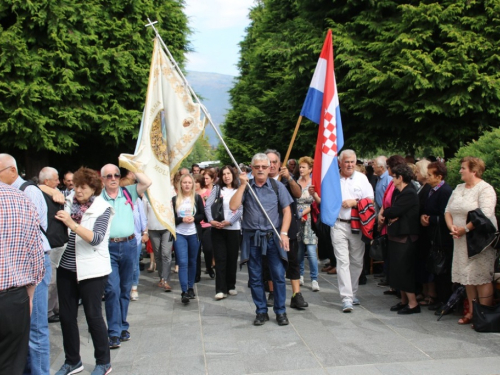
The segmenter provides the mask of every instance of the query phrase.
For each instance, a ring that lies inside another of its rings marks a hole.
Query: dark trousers
[[[216,289],[216,293],[228,293],[229,290],[235,289],[237,268],[237,263],[241,237],[239,230],[235,230],[213,229],[212,232],[213,255],[214,253],[216,276],[215,281]]]
[[[0,374],[6,374],[15,375],[22,374],[26,363],[29,345],[30,325],[30,310],[29,297],[25,286],[20,288],[10,289],[0,292]]]
[[[287,253],[288,257],[288,265],[286,271],[286,278],[293,280],[300,280],[300,263],[298,259],[298,243],[297,239],[289,239],[289,252]]]
[[[77,364],[81,360],[80,353],[80,338],[77,319],[78,313],[78,301],[81,297],[89,331],[91,335],[94,347],[94,356],[96,360],[96,364],[110,364],[110,352],[106,325],[104,321],[102,310],[102,298],[107,280],[108,276],[93,278],[77,282],[76,273],[60,267],[57,270],[57,285],[60,310],[60,319],[62,332],[66,363],[73,365]]]
[[[206,270],[209,274],[212,273],[213,243],[211,235],[212,231],[211,226],[206,228],[202,228],[200,243],[201,245],[198,253],[197,260],[196,279],[198,280],[201,276],[201,252],[203,251],[205,263]]]

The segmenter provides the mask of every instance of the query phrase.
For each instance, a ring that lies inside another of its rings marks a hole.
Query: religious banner
[[[160,45],[159,38],[155,39],[145,106],[143,114],[141,127],[134,155],[126,154],[121,154],[119,158],[119,165],[134,172],[144,172],[153,182],[147,192],[147,196],[158,220],[175,236],[175,226],[174,215],[171,203],[172,193],[171,178],[179,168],[183,159],[189,155],[196,141],[203,132],[205,123],[200,119],[200,105],[195,103],[188,88]]]

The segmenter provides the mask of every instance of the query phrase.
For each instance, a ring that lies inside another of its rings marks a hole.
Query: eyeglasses
[[[0,173],[12,167],[13,166],[9,166],[5,168],[1,170],[0,169]]]
[[[273,164],[277,164],[278,162],[278,160],[271,160],[270,162]]]
[[[108,180],[112,180],[114,176],[115,179],[118,179],[122,176],[119,174],[114,173],[116,174],[109,174],[105,176],[104,177]]]
[[[269,167],[270,166],[262,165],[255,165],[251,167],[257,170],[261,169],[264,170],[268,169]]]

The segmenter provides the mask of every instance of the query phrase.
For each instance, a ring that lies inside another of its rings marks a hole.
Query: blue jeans
[[[30,329],[29,348],[27,361],[24,374],[39,374],[41,375],[50,374],[50,346],[48,320],[48,288],[51,280],[52,272],[50,257],[47,253],[44,257],[45,274],[43,280],[36,286],[33,299]]]
[[[318,260],[316,250],[316,244],[305,244],[301,241],[299,241],[298,244],[299,245],[298,258],[300,265],[300,275],[303,276],[304,274],[304,261],[305,251],[307,248],[310,270],[310,274],[311,280],[317,280],[318,276]]]
[[[117,243],[109,242],[109,249],[112,271],[108,278],[105,290],[105,306],[109,337],[120,337],[123,330],[128,330],[129,326],[127,319],[128,309],[130,301],[130,294],[132,283],[133,272],[136,261],[137,249],[136,238],[131,240]]]
[[[193,288],[195,278],[197,261],[197,257],[200,245],[197,234],[189,235],[183,235],[176,232],[176,239],[174,243],[176,257],[177,263],[179,267],[178,274],[182,292],[187,292],[188,288]]]
[[[139,282],[139,278],[140,270],[139,265],[140,261],[139,261],[141,253],[142,247],[142,241],[139,241],[139,243],[137,246],[137,252],[135,260],[136,263],[135,264],[133,273],[132,284],[133,286],[137,286]]]
[[[282,260],[279,255],[277,244],[275,244],[274,239],[270,238],[268,241],[267,254],[267,261],[274,288],[274,305],[273,309],[276,314],[281,314],[286,312],[286,305],[285,307],[286,298],[285,267]],[[265,290],[262,275],[262,252],[261,247],[251,245],[248,263],[249,283],[253,300],[256,306],[256,313],[268,313]]]

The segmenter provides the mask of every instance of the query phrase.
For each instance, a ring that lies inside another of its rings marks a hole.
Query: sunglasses
[[[118,179],[122,176],[119,174],[114,173],[116,174],[109,174],[105,176],[104,177],[108,180],[112,180],[114,176],[115,179]]]
[[[270,166],[262,165],[256,165],[258,166],[253,166],[251,167],[257,170],[261,169],[264,170],[268,169],[269,167]]]

